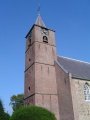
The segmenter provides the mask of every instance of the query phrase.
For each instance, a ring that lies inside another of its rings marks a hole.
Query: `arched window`
[[[43,42],[48,43],[48,39],[47,36],[43,36]]]
[[[84,93],[85,99],[86,101],[90,101],[90,85],[87,83],[85,83],[84,86]]]

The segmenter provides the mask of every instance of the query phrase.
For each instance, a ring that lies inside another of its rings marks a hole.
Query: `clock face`
[[[49,34],[48,31],[49,30],[43,29],[42,30],[42,34],[47,35]]]

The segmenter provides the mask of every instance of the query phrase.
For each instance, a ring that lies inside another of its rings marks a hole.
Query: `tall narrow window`
[[[30,85],[28,88],[28,92],[30,92]]]
[[[87,83],[85,83],[84,86],[84,93],[85,99],[86,101],[90,101],[90,85]]]
[[[29,38],[28,41],[28,47],[32,46],[31,45],[31,38]]]
[[[32,46],[31,45],[32,34],[31,32],[28,36],[28,47]]]

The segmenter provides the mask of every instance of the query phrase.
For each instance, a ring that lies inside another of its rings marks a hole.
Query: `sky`
[[[25,36],[33,24],[34,24],[37,17],[38,0],[0,0],[0,98],[2,99],[4,106],[5,110],[11,114],[12,110],[9,104],[10,102],[10,98],[12,95],[16,95],[24,92],[24,76],[25,56]],[[40,0],[41,12],[40,12],[43,19],[47,27],[56,31],[56,38],[57,54],[59,55],[68,57],[76,59],[83,61],[90,62],[90,0]]]

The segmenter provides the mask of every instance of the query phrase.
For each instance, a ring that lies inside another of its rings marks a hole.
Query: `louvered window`
[[[43,42],[48,43],[48,39],[47,36],[43,36]]]

